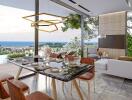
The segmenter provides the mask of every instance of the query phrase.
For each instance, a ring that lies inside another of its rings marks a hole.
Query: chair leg
[[[72,81],[71,83],[71,97],[72,95]]]
[[[94,87],[94,94],[95,92],[95,78],[93,79]]]
[[[65,82],[63,80],[62,83],[62,88],[64,94],[64,86]]]
[[[47,76],[45,76],[45,80],[46,88],[46,93],[47,91]]]
[[[51,79],[52,78],[48,77],[49,81],[48,79],[48,83],[49,87],[47,88],[51,88],[49,84],[51,84]]]
[[[21,73],[23,68],[21,66],[18,71],[16,77],[16,79],[17,81]]]
[[[38,82],[39,74],[40,73],[35,73],[35,78],[36,82]]]
[[[79,87],[75,78],[73,81],[72,79],[72,83],[76,90],[78,95],[80,98],[80,100],[84,100],[83,97],[83,96]]]
[[[52,85],[52,92],[51,92],[54,99],[55,100],[57,100],[57,93],[56,84],[56,80],[52,78],[51,87]]]
[[[88,82],[87,80],[88,86],[88,100],[92,100],[91,95],[91,86],[89,85],[91,85],[89,80]]]
[[[79,81],[79,88],[80,86],[80,79],[78,79]]]

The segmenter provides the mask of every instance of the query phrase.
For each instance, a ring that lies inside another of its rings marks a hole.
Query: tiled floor
[[[93,90],[92,93],[92,100],[132,100],[132,80],[125,79],[112,76],[104,74],[96,73],[95,80],[95,94]],[[49,95],[51,95],[50,86],[50,82],[48,78],[47,87],[46,85],[45,76],[41,75],[40,74],[38,79],[37,81],[35,76],[28,77],[20,81],[26,82],[25,83],[30,86],[31,92],[38,90],[47,93]],[[61,86],[61,81],[57,81],[57,86],[58,100],[79,100],[78,96],[75,89],[72,90],[72,94],[71,96],[70,82],[65,84],[65,88],[63,93]],[[15,66],[10,64],[3,64],[5,65],[0,65],[0,72],[7,73],[9,73],[13,75],[16,75],[16,73],[18,69],[19,68]],[[84,99],[84,100],[88,100],[88,94],[87,83],[81,81],[81,92],[83,93]],[[24,72],[25,74],[25,71]]]
[[[19,69],[19,67],[13,64],[9,63],[4,63],[6,64],[0,64],[0,73],[7,73],[11,75],[16,76],[17,73]],[[30,70],[23,69],[21,75],[20,73],[20,77],[33,73],[34,72],[28,71]]]
[[[99,98],[96,100],[132,100],[132,80],[125,79],[117,77],[106,75],[104,74],[100,74],[96,73],[96,89],[100,88],[98,89],[102,92],[100,93],[99,94]],[[97,93],[100,91],[96,90],[96,94]],[[100,83],[97,82],[101,81],[100,82]]]
[[[94,91],[92,92],[92,96],[93,100],[132,100],[132,80],[129,80],[112,76],[107,75],[103,74],[96,73],[95,83],[95,94]],[[39,79],[38,82],[36,81],[35,76],[25,79],[22,80],[22,81],[27,83],[30,87],[32,92],[37,90],[42,91],[51,95],[50,89],[50,85],[47,86],[47,93],[46,90],[45,81],[45,77],[41,75],[39,75]],[[70,89],[70,82],[65,84],[65,89],[63,93],[61,86],[61,82],[59,81],[57,81],[57,88],[58,96],[58,100],[79,100],[75,89],[72,90],[72,94],[71,96]],[[87,83],[81,81],[81,90],[83,94],[85,100],[88,100],[88,94]]]

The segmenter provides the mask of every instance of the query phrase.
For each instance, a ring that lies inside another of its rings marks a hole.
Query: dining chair
[[[5,99],[9,97],[10,97],[7,85],[6,81],[7,83],[7,80],[12,80],[15,78],[11,75],[7,74],[0,74],[0,98]],[[25,84],[17,80],[15,81],[17,85],[19,85],[24,93],[27,92],[29,93],[30,92],[29,87]]]
[[[88,72],[78,77],[79,81],[79,87],[80,85],[80,80],[85,81],[88,83],[88,99],[91,100],[92,96],[91,98],[91,82],[93,79],[94,85],[94,92],[95,90],[95,82],[94,78],[95,74],[94,59],[92,58],[81,58],[80,63],[84,64],[88,64],[93,65],[93,68]]]
[[[73,55],[77,52],[75,51],[71,51],[67,52],[67,55]]]
[[[50,56],[52,58],[58,58],[59,54],[55,53],[51,53]]]
[[[9,95],[6,91],[1,82],[0,83],[0,97],[1,99],[5,99],[9,97]]]
[[[0,98],[5,99],[9,97],[9,95],[5,88],[4,89],[4,84],[6,84],[6,80],[8,79],[11,80],[15,78],[11,75],[7,74],[0,74]]]
[[[24,95],[22,90],[16,83],[15,85],[15,81],[13,81],[7,80],[7,83],[8,85],[11,98],[11,100],[54,100],[45,94],[41,92],[35,92],[30,94],[26,96]]]
[[[74,59],[75,56],[71,55],[65,55],[65,59],[68,59],[68,61],[74,61],[75,57]]]
[[[62,55],[66,53],[66,52],[54,53],[54,52],[50,54],[50,57],[55,58],[57,58],[62,59]]]

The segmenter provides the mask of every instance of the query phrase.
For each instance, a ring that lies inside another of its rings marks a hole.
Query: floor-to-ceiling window
[[[87,56],[91,53],[96,53],[96,51],[98,47],[98,36],[99,38],[98,31],[98,17],[89,17],[91,18],[86,18],[85,21],[86,22],[88,27],[87,26],[87,31],[85,33],[83,37],[84,39],[84,56]],[[84,26],[85,28],[85,25]]]
[[[132,56],[132,12],[128,12],[127,15],[127,54],[128,56]]]

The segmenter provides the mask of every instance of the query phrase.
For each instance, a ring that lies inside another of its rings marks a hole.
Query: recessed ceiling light
[[[70,2],[74,4],[87,11],[89,12],[91,11],[87,9],[81,5],[77,4],[74,0],[69,0]]]
[[[84,7],[80,5],[78,5],[79,7],[89,12],[91,11],[89,10]]]
[[[75,4],[78,4],[74,1],[72,0],[68,0],[71,2]]]

